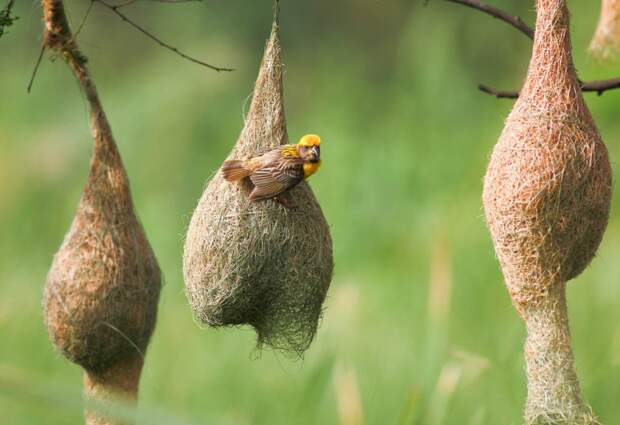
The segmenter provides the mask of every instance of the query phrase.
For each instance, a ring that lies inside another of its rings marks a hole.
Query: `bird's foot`
[[[287,209],[292,210],[296,209],[298,206],[293,200],[289,193],[285,192],[273,198],[273,200],[281,205]]]

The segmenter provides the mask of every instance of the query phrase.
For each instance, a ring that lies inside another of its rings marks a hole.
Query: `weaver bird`
[[[245,160],[229,160],[224,162],[221,168],[224,179],[230,182],[238,181],[248,177],[255,186],[249,197],[253,202],[272,199],[280,203],[287,208],[295,208],[288,195],[288,191],[317,171],[321,165],[320,150],[320,137],[315,135],[306,135],[296,144],[284,145],[262,154]]]

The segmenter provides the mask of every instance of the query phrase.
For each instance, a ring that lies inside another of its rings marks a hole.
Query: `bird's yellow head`
[[[298,144],[301,146],[310,147],[320,147],[321,140],[319,136],[310,134],[311,135],[306,135],[301,138]]]
[[[298,143],[298,150],[301,157],[304,161],[304,177],[307,178],[316,172],[319,168],[321,164],[320,147],[321,140],[319,136],[315,135],[304,135]]]

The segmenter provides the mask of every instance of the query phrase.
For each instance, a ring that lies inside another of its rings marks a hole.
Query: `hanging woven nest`
[[[610,59],[616,57],[620,51],[620,0],[602,0],[600,17],[596,31],[589,48],[591,55],[600,59]]]
[[[184,273],[187,296],[197,319],[212,326],[251,325],[257,330],[259,347],[264,344],[300,355],[308,348],[315,334],[333,271],[332,244],[328,225],[310,187],[304,181],[289,192],[297,208],[291,211],[273,201],[251,202],[249,196],[253,184],[247,179],[240,183],[231,183],[224,180],[220,171],[209,183],[194,213],[187,233],[184,251]],[[288,143],[283,100],[282,66],[278,24],[275,20],[266,48],[245,125],[229,159],[248,158]]]
[[[528,398],[525,411],[526,424],[598,424],[582,397],[573,364],[565,296],[565,283],[580,274],[592,260],[599,246],[608,221],[611,193],[611,171],[607,151],[583,98],[572,60],[568,11],[565,0],[537,0],[537,19],[533,52],[525,84],[493,152],[484,182],[483,201],[487,220],[506,283],[514,304],[526,323],[528,333],[525,350],[528,376]]]
[[[46,28],[44,43],[46,47],[60,52],[74,72],[89,102],[94,145],[89,174],[72,225],[53,261],[44,290],[44,316],[51,340],[64,356],[91,372],[101,375],[120,364],[128,364],[128,359],[139,358],[135,363],[139,375],[142,359],[155,325],[161,280],[158,264],[140,223],[135,214],[126,173],[94,85],[85,66],[86,60],[75,45],[68,26],[61,0],[43,0]]]
[[[47,278],[44,295],[45,321],[53,342],[67,358],[92,371],[104,371],[125,357],[144,353],[155,325],[160,285],[160,271],[154,255],[133,209],[127,178],[117,150],[106,138],[95,132],[95,147],[89,177],[71,227],[55,257]]]
[[[483,199],[487,218],[506,280],[514,300],[519,304],[530,303],[545,294],[549,285],[570,280],[580,274],[591,261],[599,245],[608,220],[611,191],[611,172],[607,151],[583,98],[573,65],[566,7],[556,5],[551,12],[539,6],[536,40],[526,82],[493,152],[485,180]],[[539,4],[563,4],[565,0],[539,0]]]

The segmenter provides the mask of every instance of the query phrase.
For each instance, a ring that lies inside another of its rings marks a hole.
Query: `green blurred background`
[[[148,353],[141,391],[142,423],[197,424],[366,424],[491,425],[520,423],[525,390],[522,356],[523,325],[511,306],[483,219],[480,197],[486,162],[513,102],[496,100],[475,90],[480,81],[504,88],[519,88],[530,55],[530,41],[512,28],[481,13],[442,1],[386,0],[282,0],[281,33],[286,67],[285,94],[291,139],[312,131],[323,137],[324,166],[311,182],[332,229],[336,267],[324,318],[315,342],[302,361],[291,361],[280,353],[254,351],[255,334],[250,329],[206,330],[194,322],[183,292],[181,261],[184,233],[201,192],[236,140],[270,26],[270,0],[206,0],[180,4],[141,1],[123,11],[178,49],[212,63],[235,68],[236,72],[219,74],[186,61],[161,48],[96,3],[78,39],[87,56],[129,173],[136,207],[165,274],[158,325]],[[81,370],[53,351],[42,324],[41,295],[47,269],[69,226],[86,177],[91,149],[86,103],[67,67],[60,60],[43,62],[31,94],[25,91],[41,43],[41,11],[37,1],[27,0],[15,6],[20,19],[0,41],[0,424],[80,424]],[[577,367],[586,397],[606,424],[620,423],[620,260],[620,219],[616,189],[610,224],[597,259],[569,288],[569,304]],[[620,62],[604,65],[587,58],[586,48],[598,18],[598,2],[571,1],[575,61],[584,80],[620,75]],[[614,168],[620,155],[620,91],[586,97],[609,149]],[[492,2],[533,22],[533,2],[496,0]],[[89,2],[73,0],[66,2],[72,24],[77,25]]]

